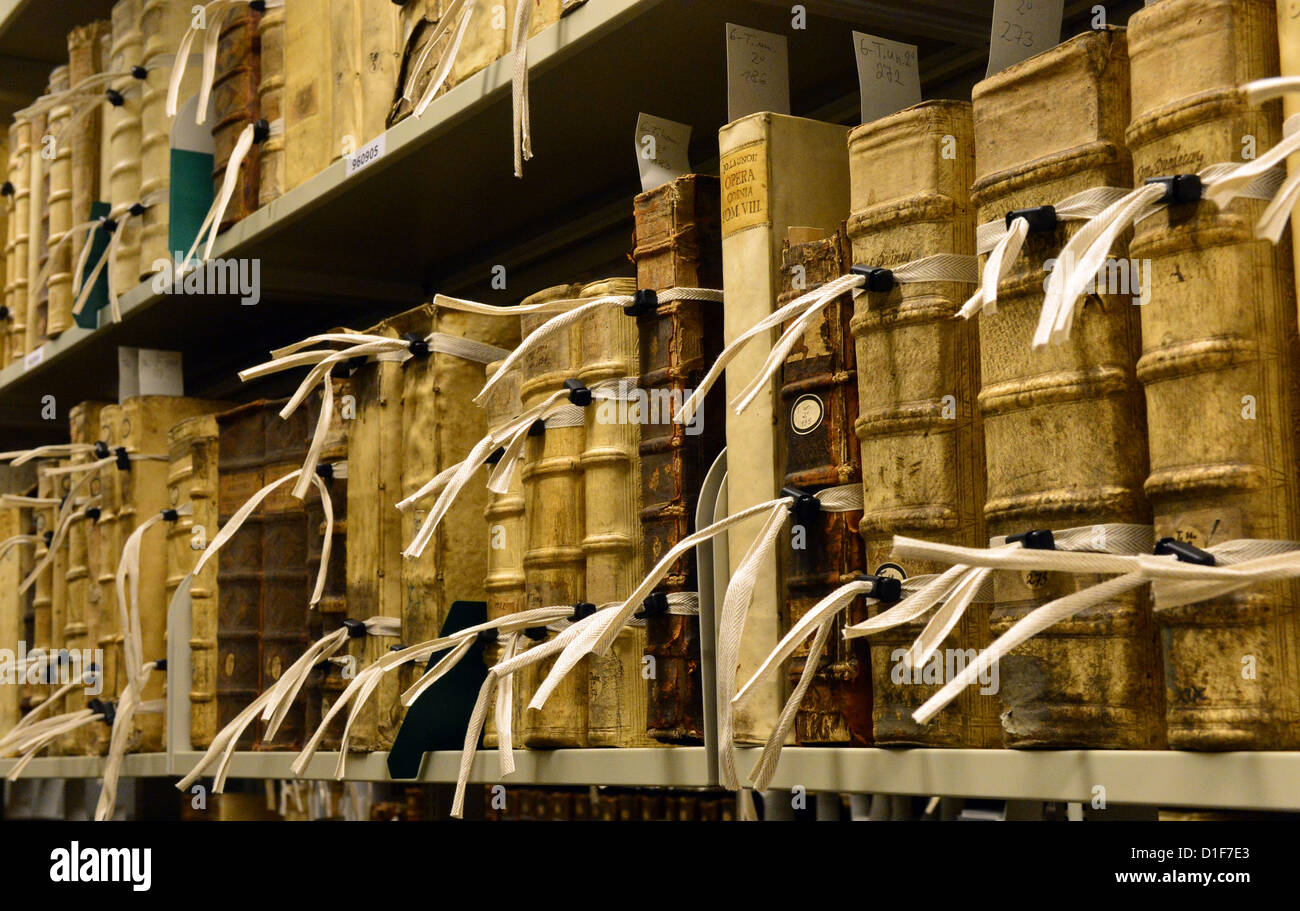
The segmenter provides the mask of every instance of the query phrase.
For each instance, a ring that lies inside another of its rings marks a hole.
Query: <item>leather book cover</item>
[[[267,9],[260,17],[258,25],[259,43],[259,79],[257,91],[257,103],[258,117],[270,124],[283,118],[283,100],[286,81],[285,70],[285,6]],[[285,180],[285,136],[282,132],[264,140],[258,147],[258,184],[257,207],[265,206],[282,194]]]
[[[386,118],[386,125],[390,127],[410,115],[424,93],[450,36],[446,33],[438,34],[438,27],[443,18],[444,7],[449,0],[409,0],[402,4],[399,13],[399,29],[401,40],[391,107]],[[431,47],[436,36],[439,47]]]
[[[97,600],[99,592],[97,582],[92,575],[90,540],[95,521],[94,514],[86,515],[87,508],[101,508],[97,501],[100,494],[99,478],[97,473],[81,487],[78,499],[85,505],[76,505],[67,533],[66,603],[63,631],[64,647],[71,651],[85,652],[96,647],[90,637],[87,621],[92,599]],[[69,411],[69,437],[73,444],[92,444],[98,439],[101,414],[107,402],[85,401],[73,406]],[[88,699],[84,688],[75,688],[68,693],[65,700],[64,711],[71,713],[83,709]],[[81,732],[72,732],[62,743],[62,750],[66,755],[80,752]],[[72,457],[72,463],[85,463],[96,461],[93,453]],[[82,480],[83,474],[71,475],[74,484]]]
[[[1103,283],[1080,311],[1069,341],[1037,351],[1031,345],[1044,302],[1044,269],[1084,222],[1064,221],[1051,231],[1031,233],[1010,274],[999,284],[997,313],[979,315],[982,379],[980,398],[986,444],[987,480],[986,522],[991,536],[1108,523],[1150,524],[1150,509],[1141,488],[1147,472],[1145,406],[1134,369],[1141,349],[1139,282]],[[977,177],[972,191],[977,223],[1002,222],[1011,211],[1055,204],[1092,187],[1131,187],[1133,168],[1122,136],[1129,120],[1126,32],[1114,28],[1084,33],[979,83],[973,93]],[[1159,652],[1148,587],[1144,586],[1064,621],[1024,643],[1000,662],[1003,742],[1005,746],[1152,749],[1164,745]],[[995,572],[991,630],[996,638],[1040,605],[1103,580],[1094,574]],[[1047,116],[1065,98],[1087,100],[1071,118]],[[1127,236],[1112,249],[1113,261],[1128,263]]]
[[[585,578],[583,599],[597,606],[626,599],[644,576],[643,543],[640,530],[642,482],[639,454],[642,426],[627,404],[616,401],[596,401],[585,409],[585,442],[580,461],[585,504],[584,528]],[[588,747],[641,747],[661,745],[647,733],[647,687],[643,659],[647,651],[646,628],[631,623],[618,633],[607,654],[588,658],[590,689],[587,726]],[[586,316],[579,324],[580,348],[578,379],[589,388],[604,381],[640,378],[638,323],[617,308],[604,308]],[[584,286],[580,297],[635,293],[636,278],[617,278]]]
[[[245,127],[259,118],[258,95],[260,80],[260,45],[259,26],[261,14],[242,4],[222,19],[211,98],[212,104],[211,130],[214,143],[213,177],[214,193],[219,193],[234,146]],[[260,157],[259,150],[251,150],[241,162],[233,194],[217,230],[224,231],[257,209],[260,183],[259,171]]]
[[[1300,479],[1296,478],[1300,397],[1295,382],[1300,363],[1292,257],[1286,241],[1276,247],[1253,233],[1266,202],[1241,197],[1222,210],[1207,201],[1166,207],[1138,223],[1130,248],[1132,258],[1150,262],[1150,300],[1141,310],[1143,347],[1136,371],[1146,393],[1150,471],[1144,487],[1153,509],[1156,539],[1169,535],[1203,548],[1235,539],[1300,539]],[[1260,149],[1269,149],[1283,136],[1279,101],[1250,107],[1236,86],[1279,73],[1275,4],[1265,0],[1166,0],[1133,14],[1129,31],[1132,121],[1126,135],[1138,187],[1147,178],[1194,172],[1216,162],[1240,161],[1243,136],[1253,136]],[[1293,749],[1300,745],[1300,619],[1295,582],[1258,584],[1229,596],[1156,613],[1164,651],[1168,742],[1172,748],[1218,750]],[[1253,656],[1256,673],[1243,674],[1243,655]]]
[[[49,274],[44,286],[36,290],[40,298],[37,322],[44,321],[44,331],[39,333],[36,344],[59,334],[71,323],[73,263],[71,243],[56,247],[75,220],[73,209],[73,146],[78,142],[74,131],[64,131],[73,113],[73,104],[66,98],[49,110],[46,127],[48,135],[57,138],[53,144],[53,158],[44,161],[45,203],[46,208],[44,242],[46,246],[45,258],[52,255],[55,261],[48,264]],[[70,87],[70,71],[68,66],[59,66],[51,76],[50,89],[56,92],[66,92]]]
[[[44,268],[48,257],[50,174],[53,161],[45,157],[49,134],[48,115],[56,109],[33,113],[32,118],[31,192],[28,223],[29,241],[27,249],[27,269],[29,277],[24,353],[30,353],[46,341],[48,321],[48,282],[39,288],[33,283]],[[52,72],[50,90],[61,84],[66,89],[66,67],[59,67]],[[65,74],[59,77],[60,69]]]
[[[104,198],[100,182],[102,137],[104,112],[113,106],[100,103],[92,112],[81,117],[60,142],[70,149],[71,189],[70,224],[77,224],[88,221],[93,203]],[[69,74],[70,85],[74,90],[88,79],[103,73],[109,61],[103,54],[103,39],[112,31],[108,20],[98,20],[74,29],[68,34]],[[51,303],[49,331],[52,337],[73,325],[71,286],[67,299]],[[64,249],[70,254],[70,269],[79,261],[87,237],[83,232],[78,232]]]
[[[954,317],[974,287],[949,283],[909,283],[885,293],[865,293],[858,297],[852,327],[857,346],[859,416],[856,427],[861,446],[865,509],[860,528],[866,546],[868,571],[912,575],[944,571],[947,566],[894,562],[890,554],[895,533],[982,548],[989,543],[983,519],[985,471],[981,420],[976,405],[980,372],[977,325]],[[853,213],[847,225],[855,264],[886,267],[901,265],[931,254],[974,254],[974,213],[967,194],[974,177],[974,146],[970,103],[932,100],[854,129],[848,138]],[[874,744],[981,747],[1000,745],[999,700],[972,687],[926,726],[915,724],[911,713],[939,689],[936,683],[894,682],[899,659],[924,626],[923,619],[871,637]],[[983,649],[989,644],[988,607],[975,603],[943,645],[945,657],[951,649]]]
[[[8,363],[21,360],[24,354],[29,291],[29,278],[28,267],[30,236],[31,177],[33,165],[32,133],[34,128],[30,113],[19,111],[9,129],[9,162],[8,179],[14,187],[7,231],[6,256],[6,304],[9,309],[6,344]]]
[[[144,281],[154,274],[153,264],[160,259],[171,260],[173,252],[169,250],[169,200],[171,131],[174,120],[166,114],[166,100],[174,56],[193,16],[189,5],[171,0],[143,0],[140,31],[143,37],[141,64],[150,68],[141,88],[140,121],[141,136],[139,197],[149,197],[152,202],[141,218],[138,277]],[[202,76],[202,67],[192,62],[186,69],[178,96],[181,107],[197,92]]]
[[[211,541],[220,529],[217,456],[218,430],[216,416],[208,414],[184,419],[169,430],[168,501],[171,509],[191,505],[192,516],[182,516],[167,526],[167,596],[169,605],[177,585],[192,572],[207,542]],[[190,708],[191,747],[202,749],[208,746],[216,729],[216,690],[218,590],[217,579],[219,555],[191,580],[191,635],[188,643],[191,657]]]
[[[141,199],[142,145],[141,120],[144,86],[129,74],[115,79],[111,86],[123,95],[124,103],[119,106],[110,105],[104,109],[105,156],[108,160],[107,186],[101,189],[101,196],[108,199],[113,209],[120,211]],[[119,0],[113,5],[111,14],[112,36],[108,68],[115,72],[125,72],[143,61],[144,40],[141,28],[141,0]],[[108,267],[112,272],[113,287],[121,294],[135,285],[140,276],[142,217],[119,220],[118,243]],[[152,78],[162,78],[153,73]]]
[[[861,456],[854,426],[858,416],[858,382],[855,345],[850,326],[854,310],[852,294],[845,294],[825,308],[809,327],[784,364],[780,384],[781,420],[785,436],[785,485],[811,493],[832,487],[862,483]],[[861,639],[844,641],[842,627],[868,618],[860,599],[840,615],[814,678],[796,715],[794,733],[799,745],[870,745],[872,725],[869,644]],[[866,557],[860,530],[861,511],[845,513],[822,512],[798,533],[785,553],[785,630],[832,591],[866,570]],[[842,229],[823,239],[813,239],[794,227],[783,253],[781,305],[847,273],[851,263],[848,238]],[[805,670],[807,641],[793,655],[788,668],[791,689]]]
[[[717,177],[688,174],[634,198],[636,242],[634,252],[639,288],[662,291],[677,287],[722,288],[722,258],[720,224],[721,187]],[[642,490],[641,530],[645,571],[652,569],[666,552],[691,533],[700,483],[724,446],[724,421],[701,419],[689,430],[661,414],[643,424],[639,449]],[[696,387],[722,349],[722,304],[680,300],[660,303],[655,312],[638,317],[640,385],[652,397],[657,394],[677,408]],[[701,743],[703,736],[703,709],[698,617],[662,614],[646,618],[647,654],[655,659],[656,676],[648,682],[647,729],[654,738],[669,743]],[[657,589],[665,593],[696,591],[698,587],[693,551],[683,556]],[[725,409],[725,383],[719,382],[705,399],[703,414],[717,416]]]
[[[384,131],[397,75],[401,40],[399,10],[390,0],[329,0],[328,20],[333,88],[331,103],[331,162],[360,149]]]
[[[527,547],[524,558],[526,608],[573,605],[584,600],[586,557],[582,547],[585,513],[581,457],[585,442],[585,429],[580,425],[573,427],[552,427],[527,439],[521,471],[527,526]],[[526,710],[517,740],[534,749],[586,747],[590,659],[584,659],[559,684],[542,710]],[[581,357],[581,323],[575,323],[526,355],[519,366],[522,407],[529,409],[562,387],[565,380],[576,375]],[[524,707],[553,664],[554,657],[527,667],[516,678],[515,698]],[[576,297],[581,288],[574,286],[557,286],[524,299],[524,305]],[[548,319],[548,313],[521,316],[521,331],[525,338]]]
[[[297,0],[284,6],[284,57],[285,85],[282,105],[285,127],[284,192],[291,190],[329,165],[335,156],[331,135],[331,118],[333,89],[332,68],[324,64],[330,57],[330,29],[324,26],[329,20],[330,0]]]
[[[757,113],[727,124],[719,132],[722,202],[721,224],[724,280],[727,296],[724,306],[724,338],[728,342],[774,311],[780,290],[781,256],[787,229],[792,225],[816,227],[830,233],[844,220],[849,204],[849,180],[844,126],[770,113]],[[739,415],[728,407],[724,415],[728,441],[727,505],[732,514],[776,497],[782,484],[784,433],[780,431],[775,383]],[[781,639],[781,581],[777,560],[759,568],[738,657],[735,673],[737,685],[750,677]],[[775,676],[733,714],[736,743],[764,743],[771,734],[784,701],[784,681]],[[728,388],[736,392],[759,372],[775,336],[752,341],[727,368]],[[760,515],[730,529],[727,539],[730,567],[739,567],[765,520]],[[716,413],[701,420],[718,421]]]

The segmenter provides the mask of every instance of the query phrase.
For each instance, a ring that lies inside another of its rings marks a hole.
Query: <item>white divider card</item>
[[[990,55],[986,76],[991,76],[1013,65],[1059,44],[1063,18],[1064,0],[995,0],[990,45]]]
[[[870,123],[918,103],[922,100],[919,75],[917,46],[854,31],[853,36],[860,83],[862,123]]]
[[[790,108],[787,40],[785,36],[760,31],[730,23],[726,24],[727,43],[728,103],[729,122],[757,112],[769,112],[789,115]]]
[[[181,352],[120,346],[118,350],[119,402],[141,395],[155,395],[180,396],[184,394],[183,377],[183,360]]]
[[[648,192],[690,172],[688,149],[692,126],[641,113],[637,122],[635,139],[642,191]]]

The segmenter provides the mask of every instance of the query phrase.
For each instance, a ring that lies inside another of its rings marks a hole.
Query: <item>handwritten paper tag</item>
[[[862,123],[869,123],[904,109],[921,101],[917,46],[854,31],[853,35],[860,83]]]
[[[730,122],[760,111],[789,114],[790,108],[787,40],[785,36],[760,31],[728,23],[727,27],[728,116]]]
[[[1059,44],[1062,24],[1064,0],[995,0],[990,45],[990,56],[986,76],[991,76],[1013,65]]]
[[[643,192],[648,192],[690,172],[690,164],[688,154],[689,141],[692,129],[689,125],[641,113],[637,123],[635,140],[638,164]]]

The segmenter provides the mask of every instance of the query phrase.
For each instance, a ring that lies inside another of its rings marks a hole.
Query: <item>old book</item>
[[[167,598],[169,603],[179,583],[192,572],[203,549],[219,529],[217,455],[218,428],[215,415],[198,415],[179,421],[169,430],[168,504],[175,509],[189,504],[193,514],[181,517],[167,526]],[[216,673],[217,565],[213,559],[191,581],[191,635],[188,643],[191,655],[190,711],[191,715],[191,746],[206,748],[216,727],[215,677]]]
[[[858,297],[852,328],[857,346],[860,414],[855,428],[860,439],[865,509],[860,526],[870,572],[915,575],[941,571],[947,567],[891,561],[894,534],[982,547],[988,544],[983,518],[985,475],[982,426],[977,407],[980,351],[976,324],[953,318],[973,287],[949,283],[903,283],[886,293],[865,293]],[[965,102],[931,100],[855,129],[848,138],[853,212],[848,225],[854,263],[889,268],[933,254],[969,254],[974,252],[974,213],[968,197],[974,166],[971,106]],[[937,683],[918,682],[900,671],[899,659],[924,626],[916,621],[870,637],[875,744],[983,747],[999,745],[998,699],[968,687],[957,703],[924,727],[913,722],[911,713],[939,688]],[[989,645],[987,605],[974,604],[944,644],[945,655]]]
[[[528,439],[521,471],[527,526],[527,548],[524,555],[525,595],[527,609],[575,604],[584,601],[585,574],[583,488],[580,461],[585,439],[585,429],[581,426],[549,427]],[[526,710],[517,739],[530,748],[582,747],[586,745],[589,663],[585,658],[555,689],[543,710]],[[547,343],[527,353],[519,366],[521,402],[527,410],[563,386],[564,381],[577,373],[581,351],[580,323],[552,336]],[[525,668],[516,679],[515,699],[525,706],[549,671],[555,659],[548,659]],[[576,297],[580,287],[558,285],[523,300],[525,305]],[[524,338],[546,321],[547,314],[534,314],[520,317]]]
[[[143,103],[143,86],[130,75],[119,77],[111,86],[123,96],[123,105],[108,107],[104,113],[106,141],[105,156],[109,163],[108,180],[102,194],[114,210],[121,211],[139,201],[141,196],[142,154],[141,114]],[[125,72],[142,60],[144,42],[141,27],[141,0],[119,0],[112,7],[112,42],[109,69],[115,72]],[[113,287],[119,294],[134,286],[140,274],[140,241],[142,218],[133,217],[119,220],[118,240],[109,265]],[[154,79],[165,78],[165,69],[163,75],[153,74]]]
[[[784,485],[809,493],[862,482],[861,456],[854,426],[858,416],[858,382],[855,345],[850,326],[854,310],[852,295],[845,294],[822,310],[785,361],[780,388],[780,418],[785,440]],[[812,682],[796,714],[794,732],[799,745],[870,744],[872,732],[870,650],[862,639],[844,640],[842,626],[868,618],[860,599],[840,614]],[[865,551],[860,532],[861,511],[824,512],[792,534],[792,545],[785,554],[785,629],[799,620],[815,604],[866,569]],[[783,256],[781,305],[847,273],[851,263],[848,239],[842,228],[825,239],[812,239],[824,232],[791,228]],[[808,642],[803,643],[788,664],[792,689],[805,669]]]
[[[57,507],[40,506],[33,509],[32,520],[33,533],[40,539],[35,545],[33,556],[34,566],[44,563],[44,567],[37,575],[34,583],[31,587],[33,626],[32,636],[27,640],[29,652],[39,652],[49,657],[53,644],[53,608],[55,567],[50,552],[50,539],[53,533]],[[58,477],[47,474],[44,469],[57,467],[57,460],[50,459],[37,462],[38,481],[36,495],[41,499],[58,498]],[[33,709],[42,704],[51,694],[47,671],[40,676],[40,683],[31,684],[32,675],[28,674],[28,709]]]
[[[258,26],[260,50],[259,54],[258,117],[270,124],[283,119],[283,101],[285,85],[285,8],[280,6],[266,9],[261,15]],[[284,189],[285,173],[285,134],[281,131],[266,138],[258,147],[258,207],[265,206],[280,196]]]
[[[191,740],[203,745],[279,677],[281,671],[299,657],[307,644],[311,582],[308,576],[307,521],[305,505],[291,495],[291,484],[277,487],[244,522],[217,556],[216,579],[217,591],[215,624],[215,636],[213,690],[215,729],[199,730],[192,719]],[[303,462],[311,433],[305,409],[284,420],[277,414],[283,402],[259,401],[217,415],[217,479],[219,519],[222,526],[262,487],[294,471]],[[302,734],[304,708],[300,701],[285,719],[276,744],[292,745]],[[261,721],[244,732],[243,745],[260,747]],[[195,698],[207,696],[195,687]]]
[[[432,477],[464,460],[487,431],[486,413],[472,401],[483,385],[483,360],[446,351],[461,339],[487,347],[502,356],[519,342],[519,328],[516,318],[486,316],[426,305],[410,313],[408,325],[422,337],[436,334],[428,357],[412,357],[401,364],[401,498],[410,496]],[[461,491],[420,558],[400,561],[402,643],[413,644],[439,637],[453,601],[485,601],[489,554],[483,544],[489,534],[485,513],[490,498],[486,485],[476,478]],[[428,499],[401,513],[403,544],[413,540],[433,499]],[[423,669],[411,663],[399,682],[410,685],[423,673]],[[395,685],[399,675],[389,675]]]
[[[398,8],[389,0],[329,0],[330,65],[333,78],[330,120],[330,162],[351,154],[384,132],[397,74],[401,35]]]
[[[19,650],[19,642],[23,640],[22,627],[22,598],[17,592],[22,579],[22,569],[25,547],[11,547],[0,558],[0,648],[15,656]],[[0,736],[9,731],[20,718],[20,686],[7,683],[0,686]],[[23,510],[15,506],[0,506],[0,542],[29,531],[24,526]]]
[[[60,141],[70,149],[71,185],[71,225],[79,224],[89,220],[92,204],[104,198],[101,191],[101,156],[104,110],[111,106],[96,102],[91,112],[80,117]],[[103,38],[112,32],[108,20],[98,20],[74,29],[68,34],[69,74],[70,87],[74,89],[105,70],[109,60],[103,55]],[[73,325],[72,307],[73,302],[69,287],[68,299],[51,303],[49,332],[53,337]],[[85,232],[77,232],[67,247],[73,266],[79,261],[86,239]]]
[[[115,587],[115,575],[121,550],[121,541],[118,534],[118,514],[121,502],[120,470],[114,462],[99,467],[96,478],[88,483],[91,494],[100,496],[99,515],[87,528],[87,566],[89,583],[85,617],[89,647],[96,649],[102,661],[99,699],[112,701],[118,692],[120,640]],[[113,403],[100,408],[98,429],[94,442],[104,444],[110,454],[118,444],[122,411],[121,404]],[[109,733],[105,725],[81,728],[80,744],[82,753],[94,755],[107,751]]]
[[[424,97],[431,81],[446,66],[446,56],[462,21],[461,16],[467,13],[470,18],[456,54],[436,94],[444,93],[508,53],[517,9],[517,0],[495,3],[478,2],[471,10],[465,3],[453,6],[451,0],[423,0],[403,6],[403,42],[395,96],[388,120],[390,125],[408,116]]]
[[[619,401],[602,401],[585,409],[585,442],[580,461],[585,509],[582,548],[585,554],[584,601],[599,605],[623,601],[636,587],[644,574],[643,544],[640,527],[642,475],[639,461],[640,417]],[[647,731],[647,687],[644,675],[646,628],[632,623],[620,631],[606,654],[589,657],[590,692],[588,704],[587,741],[590,747],[640,747],[660,745]],[[640,376],[638,323],[616,308],[603,308],[588,315],[579,324],[580,348],[578,379],[589,388],[600,382],[626,380],[633,385]],[[606,280],[583,287],[580,297],[635,293],[636,278]]]
[[[1145,409],[1135,371],[1141,343],[1138,282],[1100,283],[1096,295],[1080,312],[1069,342],[1037,351],[1030,346],[1044,303],[1043,264],[1052,261],[1083,222],[1062,220],[1054,229],[1031,233],[1020,256],[999,285],[997,312],[979,316],[982,380],[979,402],[986,441],[987,479],[986,523],[991,536],[1110,523],[1150,524],[1150,510],[1142,491],[1147,465]],[[1133,168],[1122,138],[1129,119],[1127,42],[1122,29],[1106,29],[1083,34],[977,84],[973,96],[977,179],[971,192],[979,224],[1004,220],[1009,212],[1054,204],[1093,187],[1130,187]],[[1148,588],[1143,586],[1058,624],[1026,642],[999,662],[1003,739],[1006,746],[1151,749],[1163,744],[1162,698],[1157,641]],[[1093,574],[995,573],[991,631],[997,637],[1040,605],[1102,580]],[[1058,119],[1047,115],[1063,98],[1088,99],[1079,116]],[[1112,249],[1113,260],[1127,263],[1127,237]]]
[[[333,89],[332,70],[323,63],[330,58],[330,29],[323,26],[329,19],[329,0],[300,0],[284,7],[284,55],[285,85],[282,105],[285,127],[284,192],[294,188],[329,165],[333,157],[330,127]]]
[[[48,700],[63,683],[70,682],[74,666],[67,662],[65,634],[68,598],[69,542],[66,531],[61,540],[52,540],[50,545],[51,555],[50,572],[49,653],[54,663],[48,670]],[[71,493],[73,479],[67,474],[60,474],[51,478],[50,489],[52,496],[64,502]],[[66,751],[75,749],[75,740],[61,738],[49,747],[50,755],[62,755]],[[50,710],[51,716],[63,712],[65,703],[61,698]],[[52,530],[56,532],[60,508],[56,507],[51,514]],[[55,467],[66,468],[70,463],[70,459],[57,459]]]
[[[139,277],[143,280],[153,274],[155,261],[171,259],[174,251],[169,251],[169,196],[171,157],[171,135],[174,119],[166,114],[166,100],[174,56],[193,16],[189,6],[170,0],[142,0],[141,31],[143,38],[141,64],[148,68],[147,77],[142,84],[140,113],[141,145],[140,197],[149,199],[149,208],[141,215]],[[202,76],[201,67],[192,64],[186,67],[178,95],[181,108],[196,93]]]
[[[13,230],[14,226],[12,184],[10,172],[10,139],[11,130],[0,131],[0,181],[8,184],[5,195],[0,198],[0,236],[4,242],[3,253],[0,257],[0,307],[4,308],[0,313],[0,370],[9,364],[9,349],[8,326],[12,311],[13,291],[13,276],[10,271],[12,267]]]
[[[53,262],[43,263],[42,267],[48,270],[48,277],[43,287],[35,289],[38,297],[36,326],[43,322],[43,330],[37,329],[35,345],[62,332],[71,323],[73,267],[71,244],[60,244],[65,234],[75,221],[73,209],[73,147],[77,142],[74,129],[67,130],[74,110],[70,101],[66,99],[49,109],[46,128],[51,139],[52,158],[44,160],[45,230],[46,257],[53,257]],[[50,89],[56,92],[67,92],[70,87],[70,69],[61,65],[51,76]]]
[[[9,130],[9,146],[10,152],[8,178],[14,189],[7,232],[6,257],[6,304],[9,309],[7,329],[7,358],[9,362],[17,361],[24,355],[29,289],[28,256],[30,235],[31,176],[34,158],[32,144],[33,125],[30,111],[18,111]]]
[[[391,126],[410,115],[423,96],[437,67],[437,62],[450,37],[445,29],[439,29],[448,0],[416,0],[402,4],[399,14],[399,30],[401,42],[391,106],[386,119],[386,125]]]
[[[49,204],[51,171],[58,144],[51,144],[51,135],[48,131],[48,113],[43,110],[32,113],[31,193],[28,220],[27,272],[30,279],[27,300],[27,316],[23,351],[30,354],[47,339],[48,295],[48,282],[38,288],[34,283],[47,262],[49,231]],[[66,89],[66,66],[54,69],[48,92],[60,86]]]
[[[1130,256],[1150,263],[1150,290],[1141,312],[1143,347],[1136,374],[1145,387],[1151,472],[1144,486],[1152,507],[1157,538],[1171,536],[1201,547],[1236,539],[1296,540],[1300,535],[1300,484],[1296,466],[1298,344],[1292,258],[1285,244],[1277,247],[1252,235],[1265,202],[1241,198],[1222,210],[1208,202],[1170,206],[1137,223]],[[1270,148],[1282,135],[1279,103],[1250,107],[1236,86],[1278,73],[1275,7],[1264,0],[1165,0],[1134,14],[1129,28],[1132,122],[1126,134],[1137,182],[1240,159],[1242,136],[1253,136],[1260,149]],[[1300,744],[1300,663],[1297,594],[1294,583],[1261,583],[1234,595],[1156,613],[1164,648],[1168,745],[1184,749],[1292,749]],[[1253,657],[1258,672],[1243,672],[1245,655]]]
[[[322,479],[330,495],[333,514],[329,559],[324,586],[315,610],[309,616],[310,640],[315,641],[328,632],[338,629],[347,617],[347,504],[348,486],[347,471],[334,469],[340,463],[346,465],[351,411],[355,406],[349,378],[334,378],[333,383],[335,410],[330,431],[321,449],[320,464],[332,466],[325,470]],[[335,665],[329,664],[313,670],[303,690],[304,708],[304,729],[310,732],[318,727],[322,717],[349,682]],[[311,496],[306,503],[308,579],[314,583],[320,568],[326,533],[324,505],[320,496]],[[331,725],[322,739],[322,750],[338,750],[343,723],[339,722]],[[308,426],[314,428],[318,421],[322,398],[314,397],[307,418]]]
[[[101,507],[98,471],[93,476],[80,487],[79,501],[67,532],[66,606],[63,631],[64,645],[68,650],[89,653],[94,647],[87,622],[92,599],[98,599],[98,582],[92,577],[91,534]],[[107,403],[95,401],[84,401],[69,410],[69,440],[75,444],[93,444],[98,438],[102,411]],[[68,692],[65,703],[65,712],[76,712],[85,706],[87,699],[86,690],[79,688]],[[82,737],[74,731],[63,744],[63,752],[68,754],[81,752]],[[92,453],[72,457],[73,463],[88,463],[96,460]],[[74,484],[81,482],[84,475],[78,474],[72,476]]]
[[[830,233],[843,221],[849,206],[849,179],[843,126],[770,113],[757,113],[728,124],[720,130],[723,270],[726,290],[724,340],[728,342],[774,311],[779,292],[782,248],[787,229],[792,225],[816,227]],[[775,389],[763,391],[741,416],[729,408],[726,413],[726,436],[729,441],[727,486],[729,510],[732,514],[776,497],[783,480],[779,472],[784,436],[779,430]],[[722,674],[746,681],[781,638],[780,578],[775,560],[759,569],[736,666],[723,669]],[[735,741],[764,743],[772,731],[783,703],[783,682],[775,678],[734,713]],[[727,368],[728,387],[736,391],[760,371],[774,337],[770,335],[743,350]],[[728,531],[730,567],[739,566],[763,525],[763,517],[755,517]]]
[[[260,79],[260,47],[259,26],[261,14],[245,5],[240,5],[222,19],[211,97],[212,110],[211,129],[214,145],[213,175],[214,193],[219,193],[232,152],[244,128],[258,119],[258,91]],[[249,152],[241,162],[237,174],[234,191],[217,230],[223,231],[258,209],[260,155]]]
[[[526,547],[525,503],[520,470],[515,470],[506,493],[496,494],[489,491],[484,516],[487,523],[487,572],[484,583],[488,620],[494,620],[525,610],[525,580],[523,559]],[[484,418],[488,429],[501,427],[522,411],[518,371],[511,371],[489,394],[484,403]],[[489,747],[497,744],[494,712],[485,719],[483,743]],[[485,660],[491,666],[500,659],[500,646],[492,645],[485,652]],[[518,700],[513,700],[512,731],[519,728],[522,707]],[[504,360],[486,365],[484,380],[493,376],[502,364]]]
[[[643,424],[639,450],[642,485],[641,529],[645,570],[651,569],[668,551],[691,532],[701,481],[724,445],[724,422],[707,418],[725,409],[725,387],[720,382],[705,399],[703,417],[688,428],[671,420],[671,414],[698,385],[722,347],[722,305],[710,302],[679,300],[660,303],[654,312],[638,317],[640,382],[652,404],[651,417]],[[687,175],[636,197],[634,204],[638,288],[662,291],[677,287],[722,288],[722,259],[720,225],[721,183],[713,176]],[[701,743],[703,736],[703,706],[698,617],[666,613],[646,617],[646,653],[655,660],[655,675],[648,683],[647,729],[655,738],[668,743]],[[666,575],[658,590],[666,594],[698,590],[693,550]]]

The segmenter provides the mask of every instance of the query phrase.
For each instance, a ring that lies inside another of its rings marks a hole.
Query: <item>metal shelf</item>
[[[73,779],[102,778],[105,758],[97,756],[46,756],[34,759],[24,771],[22,778]],[[171,757],[166,753],[129,754],[123,762],[123,778],[164,777],[170,775]],[[18,760],[6,759],[0,761],[0,777],[8,775]]]

